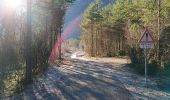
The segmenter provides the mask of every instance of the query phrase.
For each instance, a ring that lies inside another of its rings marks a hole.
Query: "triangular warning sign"
[[[139,42],[142,43],[153,43],[154,41],[152,36],[147,29],[146,29],[144,33],[142,35],[142,37],[141,37]]]

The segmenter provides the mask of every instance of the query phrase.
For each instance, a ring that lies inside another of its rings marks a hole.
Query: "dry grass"
[[[89,61],[88,60],[102,63],[107,63],[120,64],[130,64],[131,62],[131,61],[129,57],[84,57],[79,59],[85,60]]]

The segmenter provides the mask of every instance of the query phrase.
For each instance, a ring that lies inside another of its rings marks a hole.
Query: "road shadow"
[[[133,96],[131,94],[125,87],[121,81],[117,79],[117,78],[114,74],[113,65],[112,65],[105,63],[99,63],[91,61],[86,61],[75,59],[70,59],[66,61],[59,67],[50,67],[46,73],[42,75],[35,78],[34,79],[33,84],[32,84],[25,88],[25,89],[22,93],[17,96],[12,97],[9,99],[16,100],[134,100]]]

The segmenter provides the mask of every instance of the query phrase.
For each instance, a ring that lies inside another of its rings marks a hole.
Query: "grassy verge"
[[[170,63],[169,63],[165,65],[164,69],[159,70],[158,75],[157,73],[158,81],[157,82],[160,89],[170,93]]]
[[[138,74],[143,75],[145,74],[145,65],[143,64],[129,64],[129,66],[134,72]],[[148,64],[147,67],[147,71],[148,75],[152,75],[150,76],[155,75],[156,75],[159,69],[157,65],[155,64]]]
[[[156,64],[148,64],[148,75],[154,78],[153,82],[154,81],[156,82],[159,89],[163,91],[168,92],[170,93],[170,63],[168,64],[166,64],[164,68],[164,69],[159,68]],[[128,66],[137,74],[144,75],[145,73],[145,65],[143,64],[129,64]]]
[[[7,68],[2,71],[4,72],[0,72],[4,74],[1,76],[0,84],[1,82],[0,86],[1,84],[0,93],[0,97],[13,96],[11,95],[16,94],[23,90],[23,83],[25,72],[25,66],[22,64],[18,64],[20,65],[16,65],[5,67]]]

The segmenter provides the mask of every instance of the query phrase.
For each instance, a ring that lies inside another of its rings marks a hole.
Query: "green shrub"
[[[16,65],[6,66],[3,70],[3,72],[1,69],[0,73],[2,73],[4,74],[0,76],[1,80],[0,81],[1,88],[0,86],[0,98],[3,97],[13,96],[14,95],[21,92],[24,88],[24,84],[23,81],[24,83],[25,73],[25,64],[20,64]]]
[[[138,48],[132,48],[128,51],[130,52],[128,53],[131,60],[133,64],[137,64],[145,62],[144,61],[144,54],[142,49]]]
[[[130,68],[131,68],[137,73],[143,75],[145,74],[145,64],[130,64]],[[159,68],[158,68],[157,64],[155,64],[151,63],[153,64],[148,64],[147,67],[147,74],[150,75],[156,75],[157,71],[158,73]]]
[[[170,63],[166,63],[168,64],[165,64],[164,69],[160,70],[160,73],[158,73],[162,76],[170,77]]]
[[[119,50],[118,52],[119,56],[125,56],[126,54],[127,53],[123,50]]]
[[[112,52],[108,52],[107,55],[107,57],[114,57],[116,55]]]

